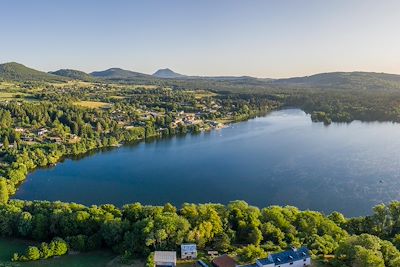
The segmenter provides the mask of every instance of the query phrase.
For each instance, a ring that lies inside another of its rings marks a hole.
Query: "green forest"
[[[294,246],[306,245],[316,259],[329,255],[336,255],[329,265],[336,266],[400,266],[400,220],[398,215],[400,211],[400,202],[376,206],[370,216],[354,218],[345,218],[342,214],[335,212],[327,216],[321,213],[312,211],[301,211],[294,207],[272,206],[260,209],[241,201],[235,201],[225,206],[220,204],[184,204],[179,209],[168,203],[163,206],[144,206],[139,203],[127,204],[120,209],[111,204],[88,207],[73,203],[13,200],[0,205],[0,229],[2,236],[37,240],[43,242],[39,247],[30,246],[23,255],[15,254],[13,259],[20,261],[44,259],[57,255],[64,255],[68,250],[87,251],[109,248],[121,255],[125,259],[145,257],[155,250],[176,250],[183,242],[195,242],[199,249],[210,248],[235,255],[241,263],[249,263],[272,252],[284,250]]]

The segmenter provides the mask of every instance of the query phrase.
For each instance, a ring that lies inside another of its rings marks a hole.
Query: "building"
[[[237,264],[236,263],[234,259],[225,254],[224,254],[212,260],[212,265],[215,267],[236,267]]]
[[[197,248],[196,244],[182,244],[181,247],[181,259],[193,259],[197,258]]]
[[[213,258],[218,256],[219,254],[219,252],[217,251],[207,251],[207,253],[210,257],[214,257]]]
[[[176,252],[174,251],[155,251],[154,255],[154,259],[155,267],[175,267],[176,265]]]
[[[290,250],[279,253],[274,254],[270,254],[267,258],[257,260],[256,263],[257,267],[295,267],[311,266],[311,259],[309,251],[306,247],[303,247],[299,249],[294,248]]]
[[[23,141],[27,142],[31,142],[35,139],[31,136],[25,135],[20,139]]]
[[[38,136],[42,136],[48,132],[48,130],[44,128],[43,128],[39,129],[39,131],[37,133]]]

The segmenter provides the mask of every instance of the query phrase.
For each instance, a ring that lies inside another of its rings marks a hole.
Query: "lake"
[[[189,135],[123,147],[97,153],[78,160],[68,159],[54,167],[45,169],[39,169],[28,175],[27,179],[20,187],[15,198],[30,200],[57,200],[87,204],[97,204],[110,203],[120,206],[127,203],[138,202],[145,204],[163,204],[167,202],[179,205],[185,202],[198,203],[216,202],[223,203],[239,199],[260,207],[271,205],[293,205],[303,209],[309,209],[329,213],[335,210],[342,212],[348,216],[364,215],[370,213],[373,206],[379,203],[400,199],[400,124],[387,122],[383,123],[375,122],[370,123],[355,121],[349,124],[334,123],[328,126],[312,122],[309,115],[298,109],[289,109],[279,111],[222,129],[196,135]]]

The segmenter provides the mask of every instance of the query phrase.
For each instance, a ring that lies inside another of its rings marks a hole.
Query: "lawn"
[[[106,250],[102,251],[97,251],[64,256],[40,261],[30,262],[11,262],[11,258],[14,252],[23,252],[27,246],[32,245],[38,245],[33,242],[23,240],[13,239],[0,239],[0,266],[15,267],[34,267],[38,266],[57,267],[116,267],[128,266],[119,264],[115,259],[116,255],[110,251]],[[139,266],[135,265],[135,267],[141,267]]]
[[[186,262],[182,261],[184,262],[177,262],[177,267],[196,267],[196,262],[194,261],[190,262]]]
[[[217,122],[224,124],[228,124],[234,122],[234,119],[232,118],[226,117],[224,118],[216,119]]]
[[[17,98],[21,99],[29,95],[22,93],[0,92],[0,93],[0,99],[5,100],[15,99]]]
[[[148,90],[152,89],[156,89],[158,87],[154,85],[134,85],[133,88],[136,89],[141,88],[146,89],[150,89]]]
[[[109,103],[93,101],[79,101],[74,103],[74,104],[77,105],[84,107],[98,109],[96,108],[100,108],[109,107],[110,105]]]
[[[198,90],[200,91],[194,91],[195,95],[195,98],[198,99],[204,98],[207,97],[212,97],[217,95],[216,93],[208,91]]]
[[[15,97],[16,94],[14,93],[4,92],[0,92],[0,98],[11,98]]]
[[[0,90],[4,89],[11,90],[9,89],[13,90],[17,90],[21,88],[20,87],[17,83],[7,82],[0,82]]]
[[[121,100],[119,99],[124,99],[127,97],[123,96],[118,96],[114,95],[116,96],[109,96],[109,98],[114,99]]]

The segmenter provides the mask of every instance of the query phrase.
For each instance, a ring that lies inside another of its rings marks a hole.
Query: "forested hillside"
[[[58,76],[35,70],[18,63],[12,62],[10,63],[0,64],[0,79],[8,81],[37,81],[56,82],[60,82],[68,80],[63,77]]]
[[[287,87],[302,88],[311,88],[334,89],[360,90],[375,91],[381,91],[400,90],[400,75],[382,73],[364,72],[334,72],[332,73],[323,73],[310,76],[275,80],[270,82],[274,84]]]
[[[52,74],[69,78],[77,80],[88,81],[93,81],[94,79],[94,77],[84,72],[78,70],[66,69],[61,69],[56,71],[50,72],[48,73]]]
[[[152,78],[150,75],[142,74],[144,73],[135,72],[118,68],[112,68],[102,71],[97,71],[90,73],[91,76],[99,78],[114,80],[131,80],[147,78],[149,79]]]

